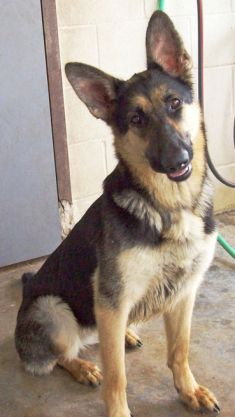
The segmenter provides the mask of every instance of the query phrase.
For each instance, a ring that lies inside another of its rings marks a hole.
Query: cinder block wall
[[[156,0],[56,0],[57,7],[61,60],[63,69],[66,62],[75,61],[91,64],[124,79],[145,68],[145,33],[148,20],[156,6]],[[235,154],[232,135],[235,109],[235,0],[204,0],[205,72],[205,116],[208,134],[209,147],[212,158],[222,175],[235,182]],[[89,206],[101,193],[103,180],[115,165],[110,129],[101,121],[94,119],[76,96],[63,74],[63,82],[71,177],[74,213],[75,220],[79,219]],[[184,40],[188,51],[193,56],[195,80],[195,91],[197,87],[197,33],[196,0],[165,0],[166,12],[170,15]],[[217,212],[235,207],[235,190],[229,189],[215,181],[216,187],[215,204]]]

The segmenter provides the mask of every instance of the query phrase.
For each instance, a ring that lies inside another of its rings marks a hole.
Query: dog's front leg
[[[117,308],[112,308],[96,305],[96,317],[99,335],[101,355],[103,367],[103,373],[104,377],[103,384],[103,395],[106,407],[108,417],[130,417],[130,412],[127,404],[126,393],[125,357],[125,335],[129,309],[127,307]]]
[[[188,359],[190,336],[192,314],[195,298],[196,291],[185,294],[183,298],[168,312],[164,314],[165,325],[168,345],[168,365],[173,373],[174,383],[182,401],[195,410],[207,410],[219,412],[219,408],[218,403],[214,395],[206,388],[197,383],[189,367]]]

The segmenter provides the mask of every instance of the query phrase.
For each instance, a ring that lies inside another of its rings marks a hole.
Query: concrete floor
[[[17,310],[20,302],[21,292],[20,275],[26,270],[37,270],[41,264],[42,260],[0,270],[0,417],[101,417],[105,414],[100,396],[100,388],[87,387],[80,385],[64,370],[56,368],[51,375],[44,377],[36,377],[26,374],[22,368],[14,347],[13,336]],[[214,262],[199,292],[195,308],[192,331],[191,346],[191,367],[198,381],[213,391],[220,403],[222,409],[221,416],[226,417],[235,417],[235,261],[218,245]],[[144,343],[143,349],[135,351],[128,351],[126,357],[126,363],[128,378],[128,395],[130,407],[135,417],[187,417],[194,414],[185,408],[179,401],[173,386],[171,374],[166,365],[166,349],[162,321],[158,318],[143,326],[139,332]],[[220,233],[235,245],[235,213],[221,215],[217,217]],[[93,346],[83,356],[100,364],[98,346]]]

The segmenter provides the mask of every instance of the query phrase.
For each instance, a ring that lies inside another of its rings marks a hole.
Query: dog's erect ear
[[[183,43],[170,18],[162,11],[156,11],[152,16],[149,22],[146,35],[146,40],[147,62],[148,68],[153,68],[155,64],[160,65],[164,71],[172,76],[179,77],[188,82],[191,78],[191,68],[192,66],[190,58],[184,47]]]
[[[116,97],[116,91],[118,80],[91,66],[79,63],[68,63],[65,67],[65,71],[68,79],[76,93],[79,97],[86,105],[93,116],[100,118],[108,122],[111,118],[114,105],[114,101]]]

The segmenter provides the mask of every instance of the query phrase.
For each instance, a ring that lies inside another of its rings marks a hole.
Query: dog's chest
[[[202,276],[207,269],[211,261],[214,251],[215,235],[205,236],[203,229],[204,226],[202,220],[191,213],[183,212],[181,214],[168,230],[163,233],[163,239],[162,243],[155,247],[137,245],[123,252],[119,258],[119,269],[124,282],[125,294],[132,301],[133,305],[132,312],[132,320],[146,319],[153,314],[164,310],[183,290],[190,285],[194,285],[194,281],[200,281]]]

